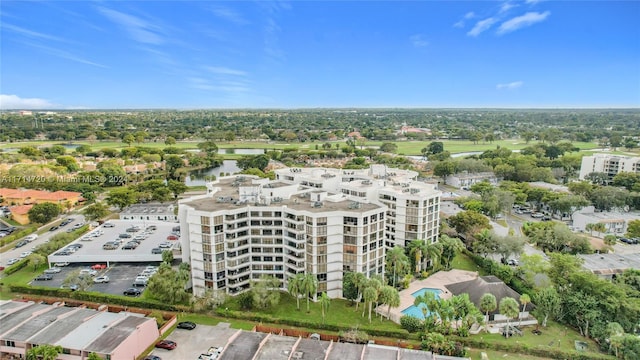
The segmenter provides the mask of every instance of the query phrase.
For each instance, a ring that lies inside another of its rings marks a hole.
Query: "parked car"
[[[168,340],[164,339],[166,340],[162,340],[154,345],[157,348],[161,348],[169,350],[172,350],[176,348],[177,347],[177,343],[171,340]]]
[[[39,237],[38,236],[37,234],[31,234],[24,238],[25,241],[30,242],[35,240]]]
[[[143,360],[162,360],[159,356],[155,355],[150,355],[146,356]]]
[[[544,216],[544,214],[540,213],[533,213],[532,212],[531,217],[536,218],[543,218]]]
[[[70,265],[69,264],[69,262],[58,262],[53,265],[57,267],[62,267]]]
[[[129,296],[140,296],[141,292],[139,289],[133,288],[127,288],[123,293],[124,295]]]
[[[20,255],[20,258],[25,258],[33,253],[31,252],[33,251],[24,251],[26,252],[22,252]]]
[[[169,240],[174,241],[179,239],[180,238],[176,235],[170,235],[165,239]]]
[[[91,266],[91,269],[96,270],[102,270],[107,268],[107,265],[105,264],[95,264]]]
[[[13,258],[7,261],[7,265],[12,265],[20,261],[20,260],[21,259]]]
[[[35,281],[42,281],[51,280],[53,279],[53,275],[51,274],[41,274],[34,278]]]
[[[91,276],[95,276],[97,275],[97,271],[92,269],[83,269],[81,270],[80,271],[80,275],[87,274]]]
[[[54,231],[60,228],[59,227],[59,226],[53,226],[49,228],[49,231]]]
[[[65,285],[64,284],[60,286],[60,289],[68,289],[72,291],[75,291],[79,289],[79,286],[77,284]]]
[[[165,248],[169,248],[173,247],[173,244],[168,242],[164,242],[159,244],[159,247],[164,249]]]
[[[103,227],[108,228],[112,228],[116,226],[112,223],[107,223],[109,222],[105,223],[104,222]]]
[[[129,234],[124,233],[120,234],[119,233],[119,238],[129,238],[133,237]]]
[[[153,248],[151,251],[152,254],[162,254],[163,250],[160,248]]]
[[[187,321],[188,322],[182,322],[178,323],[177,328],[182,329],[192,330],[195,329],[196,325],[195,323]]]
[[[59,273],[63,270],[59,267],[52,267],[43,271],[45,272],[43,273],[48,274],[52,274]]]
[[[24,246],[28,244],[28,241],[24,240],[22,240],[17,243],[16,242],[15,248],[19,248]]]
[[[516,266],[520,265],[519,264],[518,260],[514,259],[511,259],[507,260],[507,265]]]
[[[106,276],[101,276],[94,278],[93,282],[96,283],[108,283],[109,281],[109,277],[105,275]]]

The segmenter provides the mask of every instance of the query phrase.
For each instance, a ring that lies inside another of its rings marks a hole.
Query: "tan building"
[[[64,191],[60,190],[55,192],[51,192],[38,190],[22,189],[0,188],[0,196],[3,200],[2,205],[25,205],[49,202],[58,204],[64,207],[68,204],[74,206],[79,202],[83,201],[82,194],[78,192]]]
[[[206,289],[223,290],[231,295],[249,289],[251,280],[257,280],[263,275],[271,275],[284,281],[282,287],[286,289],[288,278],[299,273],[311,273],[316,275],[318,282],[318,293],[325,292],[331,297],[342,297],[342,279],[344,271],[362,272],[368,276],[384,273],[386,249],[396,246],[405,246],[413,239],[421,239],[430,244],[438,239],[440,193],[433,185],[415,181],[417,172],[374,166],[364,170],[351,170],[308,168],[276,169],[276,180],[263,179],[251,176],[236,176],[221,178],[208,185],[208,194],[179,201],[179,217],[181,225],[183,259],[191,264],[194,295],[202,295]]]

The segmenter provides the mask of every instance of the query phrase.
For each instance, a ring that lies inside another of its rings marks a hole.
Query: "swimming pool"
[[[422,308],[426,308],[425,304],[420,304],[419,308],[418,306],[412,305],[402,311],[402,315],[407,315],[415,317],[423,321],[425,317],[423,313]],[[411,294],[415,298],[429,292],[433,293],[436,299],[440,299],[441,290],[433,288],[423,288]],[[427,311],[427,316],[429,313]]]

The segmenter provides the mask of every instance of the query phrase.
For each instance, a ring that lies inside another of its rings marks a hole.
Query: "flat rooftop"
[[[606,254],[582,254],[577,255],[584,260],[583,267],[593,273],[603,275],[621,273],[625,270],[631,268],[636,269],[640,269],[640,253],[622,255],[613,253],[608,253]]]
[[[85,347],[85,351],[107,354],[111,353],[115,349],[136,330],[136,327],[148,321],[156,322],[154,319],[137,316],[128,316],[121,321],[107,329],[101,336]]]
[[[343,343],[333,343],[333,344],[326,360],[339,360],[356,359],[360,359],[361,356],[364,349],[364,345],[357,344]]]
[[[40,344],[53,344],[57,342],[84,322],[91,317],[97,314],[96,310],[80,308],[74,308],[75,311],[67,316],[59,319],[45,328],[39,333],[29,340],[33,343]]]
[[[254,358],[254,360],[288,360],[292,349],[298,338],[275,335],[271,334]]]
[[[30,318],[8,333],[3,334],[3,339],[12,341],[25,342],[44,328],[57,321],[58,317],[74,310],[73,308],[61,307],[57,307],[38,315]]]
[[[297,359],[309,360],[324,359],[330,344],[330,342],[317,340],[307,339],[301,339],[295,349],[295,353],[298,353],[302,356]]]
[[[247,332],[243,331],[234,339],[232,343],[227,346],[223,352],[220,360],[241,360],[252,359],[255,353],[258,351],[260,343],[268,334],[253,332]]]
[[[134,204],[122,210],[121,215],[129,215],[133,214],[138,215],[174,215],[174,206],[170,204],[160,204],[148,203],[146,204]]]

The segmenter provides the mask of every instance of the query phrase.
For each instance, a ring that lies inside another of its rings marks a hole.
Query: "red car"
[[[91,269],[96,270],[102,270],[107,268],[107,265],[105,264],[96,264],[91,266]]]
[[[155,344],[155,347],[158,348],[164,348],[162,349],[172,350],[176,348],[177,347],[177,343],[171,340],[163,340]]]

